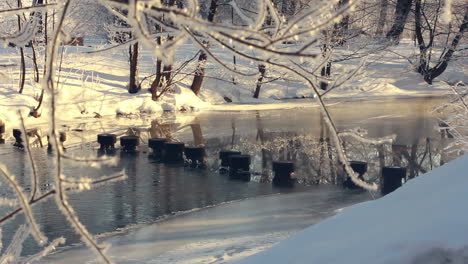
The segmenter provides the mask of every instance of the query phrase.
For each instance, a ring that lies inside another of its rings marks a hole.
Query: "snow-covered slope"
[[[466,209],[468,178],[468,154],[461,157],[424,175],[410,181],[401,188],[390,194],[380,199],[356,205],[344,210],[336,216],[310,227],[277,245],[270,249],[240,261],[239,264],[263,263],[276,264],[316,263],[325,264],[389,264],[393,263],[404,264],[439,264],[443,263],[460,264],[468,264],[468,213]]]

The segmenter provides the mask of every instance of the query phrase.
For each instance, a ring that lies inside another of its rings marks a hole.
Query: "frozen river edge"
[[[245,200],[226,203],[213,207],[197,210],[166,219],[150,225],[143,225],[106,236],[100,240],[113,245],[107,254],[117,263],[229,263],[264,250],[309,226],[317,223],[337,213],[340,208],[371,199],[371,195],[366,192],[357,193],[352,195],[348,191],[333,187],[321,187],[307,192],[269,195]],[[43,259],[41,263],[94,263],[92,250],[82,247],[75,247],[52,255]]]

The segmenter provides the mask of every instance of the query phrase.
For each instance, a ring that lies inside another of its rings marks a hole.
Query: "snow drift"
[[[380,199],[356,205],[346,209],[334,217],[310,227],[268,250],[240,261],[239,264],[262,263],[286,263],[290,264],[299,263],[314,263],[327,264],[336,263],[359,264],[388,264],[393,263],[406,264],[448,263],[463,264],[468,263],[468,237],[465,232],[468,228],[468,213],[465,209],[468,196],[466,189],[468,185],[468,154],[461,157],[424,175],[410,181],[401,188],[390,194]]]

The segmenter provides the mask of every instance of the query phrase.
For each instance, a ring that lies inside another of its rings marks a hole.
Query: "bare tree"
[[[21,45],[21,47],[19,47],[20,51],[20,56],[21,60],[20,67],[20,78],[19,89],[19,93],[22,93],[24,88],[26,73],[25,57],[24,53],[24,49]],[[21,31],[22,29],[22,23],[21,16],[19,15],[17,15],[18,27],[18,31]],[[21,0],[17,0],[18,9],[22,7],[22,3]]]
[[[432,5],[426,5],[426,8],[423,7],[421,0],[415,0],[415,32],[419,48],[419,58],[417,70],[428,84],[432,84],[433,80],[444,72],[453,56],[454,53],[468,27],[468,5],[465,5],[463,18],[457,31],[451,42],[449,41],[450,33],[446,35],[445,43],[451,43],[445,46],[444,47],[439,57],[435,56],[434,55],[437,38],[441,33],[439,17],[442,7],[441,1],[437,1]],[[432,17],[427,13],[428,9],[433,12]],[[431,61],[435,59],[435,63]]]
[[[377,37],[381,37],[383,34],[386,22],[387,22],[388,1],[389,0],[380,0],[380,10],[379,15],[376,32],[375,34]]]
[[[205,74],[206,60],[207,62],[208,56],[207,54],[203,49],[199,55],[197,67],[193,81],[191,85],[191,89],[197,96],[201,88]],[[211,0],[211,3],[209,9],[207,20],[209,22],[213,22],[216,14],[216,12],[218,5],[218,0]],[[206,46],[209,43],[205,43]],[[208,47],[205,48],[208,49]]]
[[[390,30],[388,32],[386,36],[387,38],[388,39],[397,43],[399,42],[400,37],[403,32],[407,19],[411,9],[413,0],[397,0],[397,3],[395,7],[394,17],[394,21],[392,26]]]
[[[262,64],[258,66],[259,70],[260,76],[258,79],[255,91],[253,97],[254,98],[258,99],[259,97],[260,91],[262,84],[263,79],[265,78],[266,70],[266,66]]]
[[[139,44],[137,41],[136,43],[130,46],[129,49],[129,63],[130,65],[129,70],[130,68],[129,74],[130,78],[129,79],[129,84],[128,89],[129,93],[136,93],[139,91],[138,78],[138,66],[139,48]]]
[[[171,78],[173,67],[172,63],[163,64],[162,60],[156,58],[156,74],[155,78],[151,84],[150,91],[152,94],[152,100],[157,101],[169,88],[167,87]],[[176,5],[180,8],[182,8],[182,4],[178,1],[174,0],[169,0],[166,4],[164,0],[163,3],[167,6],[171,7]],[[156,32],[163,32],[164,28],[159,24],[155,25]],[[158,35],[157,40],[158,45],[161,45],[163,41],[163,37]],[[170,35],[166,38],[170,41],[174,38]]]

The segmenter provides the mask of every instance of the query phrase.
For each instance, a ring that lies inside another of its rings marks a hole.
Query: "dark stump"
[[[22,136],[22,131],[19,129],[13,129],[13,136],[15,139],[14,147],[15,145],[15,147],[24,148]]]
[[[274,185],[279,186],[293,186],[294,182],[295,181],[291,178],[291,174],[295,171],[294,164],[293,162],[289,161],[274,161],[272,164],[274,174],[273,183]]]
[[[152,149],[152,151],[153,151],[151,156],[152,158],[161,159],[163,155],[164,145],[167,141],[167,139],[165,138],[152,138],[148,140],[148,147]]]
[[[103,134],[98,134],[97,136],[97,140],[100,145],[100,150],[105,150],[114,149],[114,144],[115,144],[117,140],[117,136],[114,134],[110,134],[107,133]]]
[[[229,167],[229,157],[233,155],[241,155],[241,152],[239,151],[227,150],[223,150],[219,152],[219,157],[221,161],[221,166],[224,167]]]
[[[403,179],[406,179],[406,168],[396,167],[384,167],[382,170],[382,177],[381,192],[383,196],[392,192],[401,186],[402,184]]]
[[[250,155],[230,155],[229,158],[229,175],[230,177],[235,179],[239,179],[241,174],[245,173],[250,171],[250,167],[251,159]]]
[[[184,151],[185,155],[185,157],[191,167],[204,167],[205,161],[205,148],[203,147],[185,147]]]
[[[122,136],[120,139],[120,143],[122,147],[122,151],[127,152],[136,152],[136,148],[139,144],[139,137],[137,136]]]
[[[164,145],[164,154],[163,159],[165,163],[182,163],[184,160],[183,154],[185,146],[186,145],[182,142],[166,142]]]

